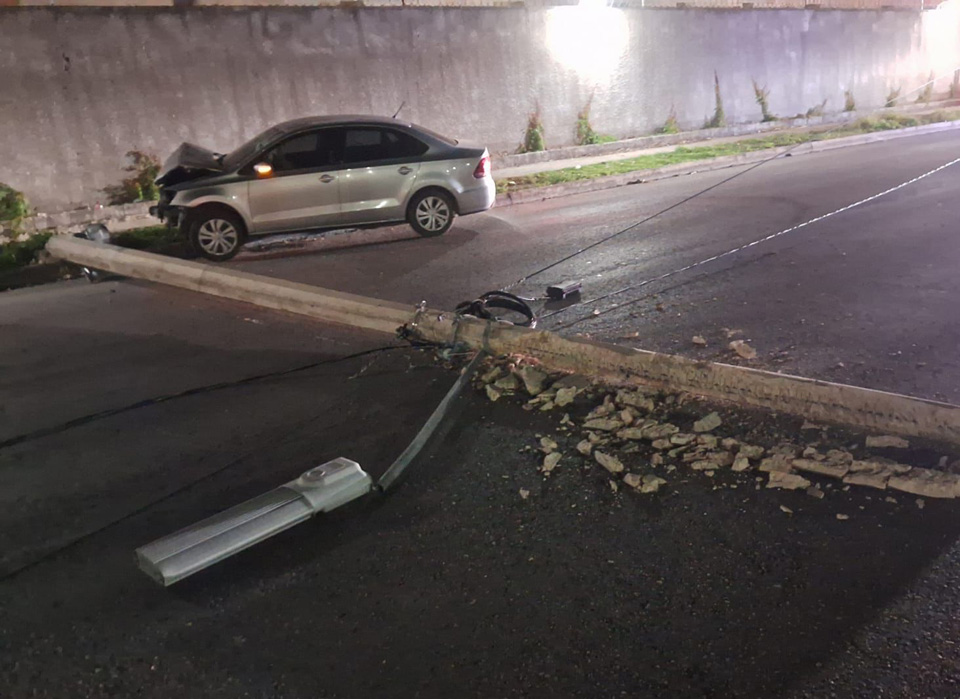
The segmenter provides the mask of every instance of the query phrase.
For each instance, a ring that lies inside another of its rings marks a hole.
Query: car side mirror
[[[273,173],[273,169],[271,165],[265,162],[261,162],[254,165],[254,172],[258,178],[266,178],[271,177]]]

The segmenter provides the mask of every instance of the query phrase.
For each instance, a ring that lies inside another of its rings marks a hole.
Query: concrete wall
[[[881,106],[890,87],[914,88],[933,70],[959,65],[957,22],[930,22],[931,13],[813,11],[596,10],[569,6],[538,9],[285,8],[81,9],[0,8],[0,180],[23,190],[38,209],[52,211],[104,199],[100,189],[121,179],[125,151],[138,147],[164,157],[184,139],[225,152],[271,123],[303,115],[330,113],[392,113],[404,101],[403,117],[457,137],[485,142],[492,151],[510,151],[521,141],[528,115],[539,103],[549,147],[572,144],[578,111],[592,98],[591,120],[596,130],[620,137],[647,134],[663,122],[673,105],[682,125],[697,128],[714,110],[713,73],[718,72],[728,121],[741,122],[759,119],[750,78],[770,87],[770,109],[781,115],[800,113],[826,99],[828,110],[842,110],[844,89],[853,90],[859,107]]]

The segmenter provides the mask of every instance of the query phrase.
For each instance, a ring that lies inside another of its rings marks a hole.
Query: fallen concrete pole
[[[553,333],[467,317],[458,318],[452,313],[408,306],[217,267],[211,265],[165,257],[67,237],[55,237],[46,248],[55,256],[86,266],[294,313],[319,320],[393,334],[402,325],[415,337],[440,344],[456,342],[497,355],[520,354],[538,359],[547,368],[580,373],[622,385],[639,384],[793,414],[809,419],[882,432],[960,443],[960,406],[884,392],[729,365],[699,361],[578,338],[566,338]]]

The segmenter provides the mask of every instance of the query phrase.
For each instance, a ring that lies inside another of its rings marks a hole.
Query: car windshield
[[[231,171],[242,165],[244,162],[285,132],[281,124],[265,130],[225,156],[222,161],[225,171]]]

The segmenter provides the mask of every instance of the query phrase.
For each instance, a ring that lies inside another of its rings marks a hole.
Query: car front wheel
[[[408,212],[408,221],[413,229],[421,236],[430,237],[442,235],[452,226],[455,215],[455,211],[452,199],[448,194],[437,190],[429,190],[416,195],[410,204]]]
[[[208,259],[219,262],[228,260],[236,255],[244,241],[244,225],[240,217],[232,212],[223,210],[214,210],[201,213],[195,217],[190,226],[190,241],[194,248],[199,254]]]

